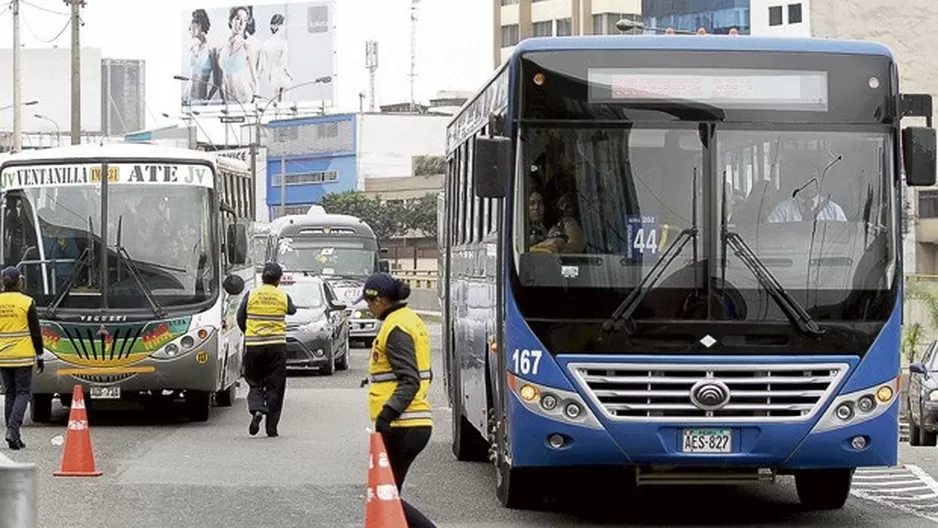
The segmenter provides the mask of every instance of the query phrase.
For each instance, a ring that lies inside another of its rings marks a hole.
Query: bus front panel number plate
[[[90,395],[91,399],[120,399],[121,395],[120,387],[108,387],[92,386],[90,389]]]
[[[730,429],[684,429],[683,434],[682,451],[685,453],[732,453],[732,437]]]

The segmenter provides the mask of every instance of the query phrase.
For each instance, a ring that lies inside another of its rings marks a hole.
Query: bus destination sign
[[[633,69],[589,68],[590,102],[615,103],[634,102],[687,101],[707,104],[723,108],[770,110],[787,110],[825,112],[828,108],[828,85],[826,72],[774,70],[674,69],[646,68]]]
[[[101,183],[102,166],[98,164],[64,164],[51,166],[43,165],[5,167],[0,176],[0,189],[28,188],[62,186],[95,185]],[[108,182],[117,184],[170,185],[187,185],[213,188],[213,178],[211,168],[202,165],[150,164],[116,163],[108,165]]]

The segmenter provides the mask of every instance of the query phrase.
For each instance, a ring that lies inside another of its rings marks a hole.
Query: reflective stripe
[[[375,383],[397,381],[398,379],[397,375],[392,372],[386,372],[373,374],[369,377],[370,382]],[[419,374],[421,380],[432,380],[432,371],[420,371]]]
[[[250,320],[250,319],[263,321],[284,322],[286,318],[284,317],[286,316],[266,315],[252,314],[248,313],[246,318]]]
[[[28,331],[23,332],[10,332],[8,333],[0,332],[0,339],[5,338],[31,337],[31,333]]]
[[[432,419],[432,413],[428,411],[420,411],[416,412],[405,412],[400,415],[396,420],[402,421],[413,420],[428,419]]]
[[[34,356],[31,358],[0,358],[0,367],[12,367],[31,366],[36,363],[36,357]]]
[[[252,345],[271,344],[279,344],[286,343],[286,338],[282,335],[278,336],[245,336],[244,340],[246,344]]]

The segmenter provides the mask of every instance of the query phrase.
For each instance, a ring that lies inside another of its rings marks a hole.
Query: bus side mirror
[[[511,171],[512,159],[511,139],[504,137],[481,136],[474,139],[474,153],[473,166],[475,187],[474,191],[476,196],[480,198],[505,198],[505,187]]]
[[[936,129],[925,127],[908,127],[902,130],[902,137],[903,155],[906,181],[909,186],[933,186],[936,182],[936,148]]]
[[[378,263],[379,272],[384,273],[389,273],[390,271],[390,264],[389,260],[384,259],[380,259]]]
[[[223,289],[230,295],[239,295],[244,290],[245,284],[244,280],[239,275],[229,275],[224,280],[222,284]]]
[[[231,264],[243,264],[247,262],[247,256],[248,246],[246,225],[234,223],[228,225],[226,238],[227,242],[226,247],[228,254],[228,259]]]

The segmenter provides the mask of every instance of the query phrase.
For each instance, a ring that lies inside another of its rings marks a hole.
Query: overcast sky
[[[86,0],[81,45],[101,48],[103,57],[123,59],[142,59],[146,61],[146,97],[148,106],[147,127],[171,124],[160,114],[179,114],[180,83],[171,77],[180,73],[181,31],[180,20],[183,12],[194,9],[229,6],[236,2],[220,0]],[[365,67],[365,41],[371,39],[379,41],[379,67],[376,73],[377,105],[407,101],[409,97],[410,37],[410,0],[335,0],[337,68],[336,73],[338,108],[355,112],[359,106],[359,93],[368,91],[368,76]],[[491,16],[492,2],[484,0],[420,0],[418,30],[417,101],[425,102],[439,90],[477,90],[492,72],[491,45],[492,39]],[[67,17],[41,9],[65,13],[68,8],[61,0],[21,0],[30,4],[21,7],[23,45],[30,47],[70,46],[70,31],[66,30],[55,40],[67,21]],[[12,43],[10,14],[7,10],[0,19],[0,41],[5,48]],[[266,0],[256,4],[278,3]]]

